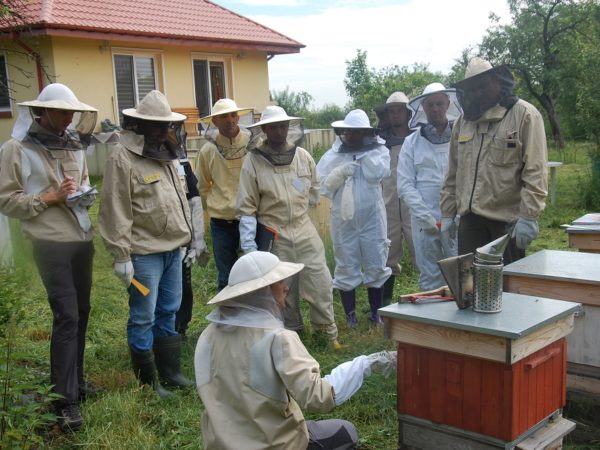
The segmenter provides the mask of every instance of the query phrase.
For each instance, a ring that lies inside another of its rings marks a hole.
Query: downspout
[[[19,39],[17,34],[11,31],[11,38],[15,43],[21,47],[30,55],[35,59],[36,65],[36,70],[37,76],[39,93],[43,90],[44,86],[43,81],[43,76],[44,74],[41,62],[42,60],[41,55],[30,47],[25,43]]]

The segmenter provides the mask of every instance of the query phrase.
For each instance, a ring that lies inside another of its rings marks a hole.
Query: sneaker
[[[358,321],[356,315],[354,311],[353,311],[346,315],[347,322],[346,320],[347,327],[353,329],[357,327],[358,325]]]
[[[79,385],[79,401],[84,401],[89,398],[96,396],[100,393],[104,392],[104,389],[86,381]]]
[[[78,404],[74,403],[68,403],[70,404],[65,404],[57,408],[58,423],[60,427],[63,432],[69,432],[76,431],[83,425],[83,421]]]

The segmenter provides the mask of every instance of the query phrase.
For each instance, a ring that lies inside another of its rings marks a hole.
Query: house
[[[211,104],[223,97],[234,98],[240,106],[248,106],[260,111],[269,104],[268,60],[279,54],[298,53],[304,45],[260,24],[206,0],[180,0],[176,2],[161,0],[9,0],[6,4],[18,10],[18,16],[0,18],[0,143],[9,137],[16,117],[16,103],[35,98],[42,87],[50,82],[61,82],[69,86],[82,101],[99,109],[99,121],[106,119],[119,124],[119,111],[134,106],[149,90],[158,89],[165,92],[173,109],[197,108],[200,116],[209,115]]]

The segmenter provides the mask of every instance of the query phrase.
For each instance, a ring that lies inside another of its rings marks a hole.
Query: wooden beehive
[[[407,344],[399,343],[398,348],[397,408],[400,414],[405,414],[508,441],[512,441],[535,425],[564,406],[566,399],[566,342],[562,338],[511,365],[504,363]]]

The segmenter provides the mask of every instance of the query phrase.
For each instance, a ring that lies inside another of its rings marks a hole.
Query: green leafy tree
[[[405,66],[391,65],[381,69],[369,68],[367,64],[367,51],[357,50],[355,58],[350,61],[346,61],[346,75],[344,81],[344,85],[347,93],[350,98],[348,109],[361,108],[373,118],[372,110],[376,105],[384,103],[391,93],[401,90],[411,98],[420,94],[425,86],[433,82],[447,83],[446,77],[440,72],[431,72],[425,63],[416,63],[411,66]]]
[[[600,66],[600,4],[590,5],[587,25],[577,37],[578,46],[580,50],[574,63],[578,77],[577,81],[576,112],[575,117],[582,127],[587,136],[594,141],[596,149],[597,159],[600,160],[600,98],[598,84],[598,70]]]
[[[564,137],[558,115],[557,104],[561,90],[567,87],[563,84],[570,57],[567,49],[572,48],[572,42],[576,32],[586,20],[587,3],[574,0],[507,0],[513,21],[507,25],[499,25],[497,16],[491,17],[496,23],[484,38],[480,46],[481,53],[496,65],[506,63],[515,71],[529,95],[533,97],[545,112],[557,148],[564,149]]]
[[[301,117],[305,117],[309,110],[310,105],[314,98],[308,93],[304,91],[298,92],[290,91],[289,86],[286,86],[285,90],[277,91],[271,91],[270,95],[272,100],[285,110],[288,115]]]
[[[346,115],[347,111],[335,104],[324,104],[321,108],[313,109],[308,113],[305,119],[305,128],[310,129],[315,129],[330,128],[333,121],[340,120]]]

